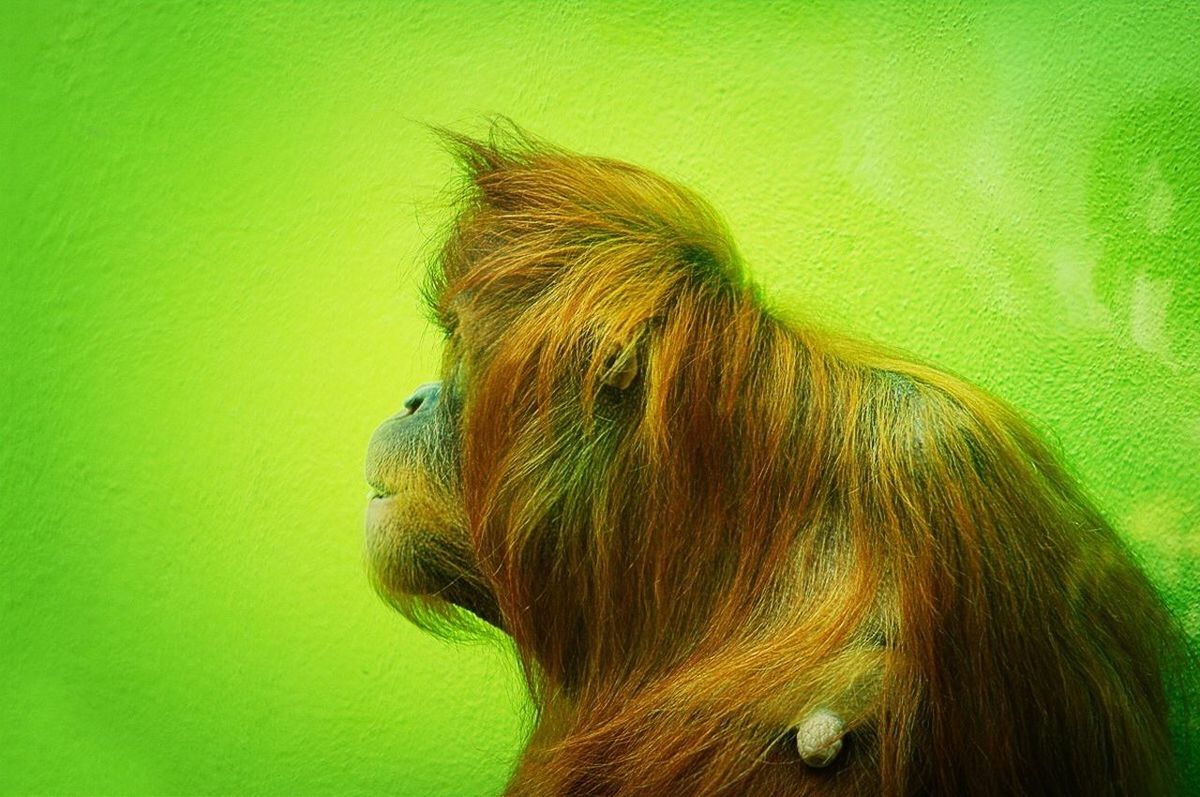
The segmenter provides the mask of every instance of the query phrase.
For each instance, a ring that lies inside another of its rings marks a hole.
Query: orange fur
[[[1008,405],[965,381],[900,355],[787,320],[763,304],[717,214],[688,190],[630,164],[565,152],[516,130],[481,141],[442,131],[467,170],[459,213],[434,266],[428,297],[451,336],[444,377],[465,385],[459,487],[465,513],[463,539],[475,558],[461,577],[486,582],[520,654],[538,712],[538,724],[508,788],[510,795],[1162,794],[1175,788],[1164,681],[1183,652],[1172,619],[1120,540],[1038,436]],[[828,770],[808,769],[787,746],[789,727],[817,707],[836,707],[850,730],[846,750]]]

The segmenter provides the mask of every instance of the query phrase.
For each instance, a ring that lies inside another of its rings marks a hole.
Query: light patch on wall
[[[1133,342],[1140,348],[1169,361],[1170,346],[1164,333],[1167,312],[1172,300],[1173,279],[1167,278],[1155,278],[1143,272],[1135,276],[1130,301],[1130,332]]]
[[[1129,514],[1126,525],[1138,539],[1153,539],[1177,530],[1185,516],[1185,508],[1182,501],[1169,494],[1157,494],[1136,504]],[[1200,554],[1200,545],[1196,545],[1195,553]]]
[[[1175,204],[1175,198],[1170,186],[1164,179],[1157,161],[1147,167],[1139,179],[1135,195],[1139,197],[1138,212],[1144,222],[1147,229],[1152,235],[1160,235],[1166,232],[1171,222]]]
[[[873,196],[887,205],[894,204],[899,193],[899,179],[895,166],[898,161],[891,144],[892,138],[890,131],[877,124],[866,124],[859,122],[857,126],[848,126],[842,133],[837,165],[841,172],[849,176],[850,181],[858,191]]]
[[[1092,329],[1111,328],[1112,324],[1111,314],[1098,297],[1095,286],[1095,258],[1073,249],[1061,249],[1052,258],[1055,284],[1063,300],[1063,304],[1068,319],[1076,325]]]
[[[1136,504],[1127,516],[1125,526],[1139,547],[1149,546],[1155,549],[1154,562],[1162,583],[1185,583],[1184,579],[1194,575],[1188,572],[1200,559],[1200,534],[1194,529],[1185,529],[1187,519],[1193,517],[1196,507],[1176,496],[1160,492]]]
[[[971,143],[967,152],[964,167],[980,201],[989,209],[988,220],[998,229],[1020,229],[1023,221],[1023,214],[1027,214],[1031,205],[1025,182],[1019,177],[1014,176],[1011,166],[1011,144],[1007,138],[1007,130],[994,124],[985,128]]]
[[[992,137],[982,136],[973,142],[970,148],[970,156],[967,161],[970,182],[979,196],[994,206],[1004,191],[1012,182],[1008,176],[1006,166],[1003,159],[1003,150]]]

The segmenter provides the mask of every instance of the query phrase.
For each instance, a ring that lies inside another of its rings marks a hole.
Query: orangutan
[[[428,628],[454,622],[463,608],[512,637],[529,685],[538,720],[505,794],[539,796],[1164,794],[1176,789],[1166,687],[1183,650],[1175,623],[1122,541],[1027,422],[1007,404],[957,377],[896,353],[789,320],[763,302],[719,216],[694,193],[636,165],[566,152],[511,126],[481,140],[440,130],[466,171],[456,217],[431,267],[425,297],[446,338],[440,381],[424,385],[373,435],[368,454],[369,507],[366,549],[372,580],[385,599]]]

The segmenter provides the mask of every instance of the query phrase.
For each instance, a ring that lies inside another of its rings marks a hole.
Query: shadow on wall
[[[1094,277],[1097,294],[1118,330],[1129,335],[1134,344],[1175,368],[1200,366],[1200,101],[1195,95],[1169,90],[1130,108],[1114,119],[1098,144],[1087,184],[1087,217],[1102,246]]]

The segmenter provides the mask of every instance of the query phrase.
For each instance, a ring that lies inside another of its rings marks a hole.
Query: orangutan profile
[[[748,795],[1159,795],[1177,790],[1167,692],[1185,650],[1171,617],[1119,538],[1027,422],[1005,403],[953,375],[889,351],[786,319],[763,303],[718,215],[695,194],[635,165],[563,151],[509,125],[480,140],[440,130],[466,171],[457,215],[431,268],[425,298],[447,336],[440,381],[421,386],[373,436],[368,453],[367,562],[382,596],[426,628],[452,623],[463,608],[513,637],[537,711],[536,725],[505,793],[511,795],[593,797]]]

